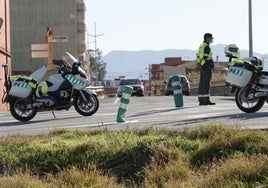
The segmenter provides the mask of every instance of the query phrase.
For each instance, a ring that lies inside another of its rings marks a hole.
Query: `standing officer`
[[[210,80],[211,82],[212,71],[214,67],[214,63],[212,57],[212,53],[211,49],[209,45],[210,44],[213,42],[213,38],[211,33],[205,33],[204,36],[204,40],[202,44],[201,44],[199,48],[197,62],[200,66],[200,76],[199,87],[199,91],[198,95],[199,105],[215,105],[215,103],[211,102],[209,98]]]

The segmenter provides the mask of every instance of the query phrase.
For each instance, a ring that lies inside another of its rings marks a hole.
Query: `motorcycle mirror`
[[[1,28],[3,23],[3,19],[1,17],[0,19],[0,30]]]

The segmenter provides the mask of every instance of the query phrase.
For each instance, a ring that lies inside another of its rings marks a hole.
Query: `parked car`
[[[190,94],[190,84],[186,76],[182,75],[177,75],[180,77],[180,81],[182,89],[182,93],[187,96],[191,95]],[[171,81],[171,75],[164,83],[164,92],[166,96],[171,95],[173,95],[173,91]]]
[[[123,88],[124,85],[128,85],[133,87],[133,90],[132,95],[140,96],[144,96],[144,87],[143,82],[139,79],[122,79],[119,84],[119,86],[117,90],[117,96],[120,97],[122,96],[122,92]]]

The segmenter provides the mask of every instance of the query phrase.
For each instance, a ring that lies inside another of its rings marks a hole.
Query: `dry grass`
[[[255,187],[261,185],[268,185],[268,131],[247,131],[218,124],[213,124],[191,129],[187,128],[182,131],[175,131],[151,128],[140,130],[132,130],[126,129],[119,132],[110,132],[105,129],[90,132],[84,131],[76,131],[58,130],[46,135],[29,137],[15,136],[0,139],[0,164],[1,170],[0,187],[109,187],[207,187]]]
[[[225,81],[227,73],[220,71],[216,71],[212,73],[212,77],[211,82],[212,85],[222,84],[226,82]],[[197,87],[199,83],[200,77],[200,73],[196,71],[194,71],[189,73],[188,72],[187,77],[192,87]]]
[[[200,77],[200,69],[197,65],[196,62],[190,62],[178,66],[175,68],[177,72],[178,72],[181,74],[186,75],[192,87],[194,87],[198,86]],[[215,84],[222,84],[224,83],[226,78],[227,72],[226,67],[227,69],[227,63],[215,63],[215,67],[213,72],[211,81],[212,85]],[[186,68],[188,69],[188,73],[186,74],[185,70]],[[165,76],[164,80],[160,80],[162,81],[162,84],[166,78]]]
[[[74,167],[70,167],[70,168],[63,171],[56,176],[56,177],[51,175],[48,178],[49,186],[52,187],[56,187],[54,188],[60,187],[64,188],[65,187],[92,187],[101,188],[105,187],[107,188],[122,187],[116,182],[116,178],[108,174],[105,175],[100,171],[93,167],[89,168],[86,168],[82,170],[78,168]]]

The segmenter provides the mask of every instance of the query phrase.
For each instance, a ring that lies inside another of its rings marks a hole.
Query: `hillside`
[[[182,49],[183,50],[175,49],[165,49],[167,50],[155,51],[151,50],[135,51],[117,51],[119,50],[112,51],[103,57],[103,59],[107,64],[107,79],[112,79],[119,76],[124,75],[128,77],[141,77],[145,78],[148,77],[148,70],[149,64],[156,64],[163,63],[165,57],[182,57],[183,60],[194,60],[196,56],[196,50],[192,50]],[[214,56],[215,61],[218,55],[218,61],[229,61],[224,55],[224,47],[227,45],[221,44],[211,45]],[[262,58],[268,58],[268,53],[266,54],[254,53],[254,57],[255,56]],[[242,56],[244,57],[248,56],[248,50],[241,50]]]

